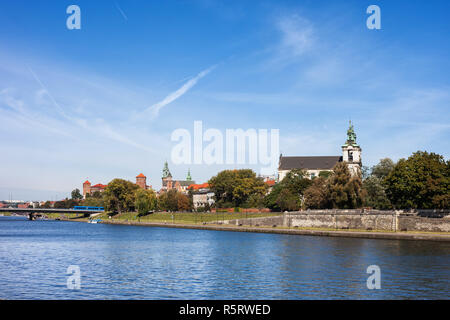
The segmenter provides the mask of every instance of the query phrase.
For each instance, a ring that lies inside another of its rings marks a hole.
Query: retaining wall
[[[347,229],[390,231],[414,231],[437,232],[450,232],[450,216],[440,217],[436,218],[422,217],[412,213],[405,213],[397,211],[379,211],[357,210],[313,210],[301,212],[286,213],[279,216],[255,218],[230,220],[224,223],[245,226],[255,226],[313,228],[325,228],[346,230]]]

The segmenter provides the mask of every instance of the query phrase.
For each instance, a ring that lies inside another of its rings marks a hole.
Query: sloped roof
[[[108,185],[104,185],[100,183],[98,184],[97,184],[91,187],[92,188],[106,188],[107,186]]]
[[[146,176],[142,173],[141,173],[137,176],[135,177],[137,178],[146,178]]]
[[[281,156],[279,164],[279,170],[305,169],[306,170],[321,169],[325,169],[329,170],[333,168],[337,163],[342,161],[342,156]]]
[[[205,189],[209,188],[209,184],[208,183],[205,183],[201,184],[192,184],[187,188],[195,190],[201,189]]]

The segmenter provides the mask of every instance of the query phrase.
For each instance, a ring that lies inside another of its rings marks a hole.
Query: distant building
[[[161,192],[169,191],[170,190],[175,189],[180,192],[187,193],[189,185],[195,184],[195,181],[193,181],[189,169],[187,175],[186,180],[174,180],[169,170],[167,160],[164,165],[162,177],[162,187],[160,191]]]
[[[274,179],[269,179],[265,180],[266,185],[268,186],[267,193],[267,194],[271,192],[273,188],[273,187],[276,183],[276,180]]]
[[[280,155],[278,173],[278,181],[281,181],[287,174],[289,172],[294,169],[301,169],[306,171],[308,177],[311,178],[318,177],[321,171],[331,171],[336,164],[340,162],[346,162],[351,174],[355,175],[359,173],[362,165],[361,154],[362,149],[360,147],[356,142],[356,135],[352,123],[350,122],[347,132],[347,141],[342,147],[342,156],[286,156]]]
[[[83,198],[87,198],[86,197],[87,194],[91,195],[95,193],[96,192],[102,192],[106,189],[107,185],[106,185],[99,183],[95,185],[91,185],[91,184],[87,179],[83,184]],[[147,185],[147,180],[146,176],[142,173],[140,173],[136,178],[136,185],[144,189],[152,189],[151,185]]]
[[[136,184],[140,187],[144,189],[151,189],[151,186],[147,185],[146,182],[146,176],[142,173],[141,173],[137,176],[136,177]]]
[[[207,205],[210,207],[215,203],[214,196],[214,192],[210,191],[208,183],[205,183],[201,184],[191,184],[188,189],[192,190],[193,202],[194,209],[198,209],[200,207],[206,207]]]
[[[84,197],[85,199],[87,194],[91,195],[95,193],[96,192],[103,192],[107,186],[100,183],[99,183],[95,185],[91,185],[91,184],[87,179],[83,184],[83,199]]]

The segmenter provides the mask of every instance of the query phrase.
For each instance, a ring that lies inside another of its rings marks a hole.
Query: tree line
[[[246,208],[269,208],[273,211],[293,211],[303,209],[328,209],[332,208],[347,209],[366,207],[377,209],[444,208],[448,209],[450,205],[450,162],[445,160],[442,155],[421,151],[417,151],[406,159],[401,159],[396,163],[389,158],[381,159],[379,163],[371,168],[363,167],[359,175],[352,176],[347,165],[343,162],[336,164],[332,171],[322,171],[317,177],[310,179],[305,171],[297,169],[291,170],[281,181],[270,187],[250,169],[230,170],[223,170],[209,180],[210,189],[215,195],[215,208],[241,207]],[[121,179],[113,179],[102,193],[96,192],[83,198],[79,190],[75,189],[72,193],[72,198],[54,203],[55,208],[70,208],[75,205],[100,206],[113,213],[136,211],[141,215],[154,211],[194,211],[192,190],[187,195],[174,189],[158,195],[152,190],[146,190],[129,181]]]
[[[216,207],[267,207],[274,211],[291,211],[303,209],[351,209],[365,207],[377,209],[409,209],[413,208],[430,209],[448,209],[450,205],[450,162],[445,160],[442,155],[418,150],[406,159],[400,159],[396,164],[389,158],[381,159],[379,163],[371,168],[363,167],[360,174],[352,176],[347,165],[343,162],[336,164],[332,171],[321,171],[318,177],[310,179],[305,171],[297,169],[291,170],[281,181],[276,184],[267,192],[268,186],[250,170],[226,170],[209,180],[210,188],[216,193]]]
[[[363,167],[360,175],[352,176],[345,163],[338,163],[328,175],[323,175],[311,180],[305,178],[305,173],[299,170],[292,170],[272,191],[266,198],[266,205],[275,210],[322,209],[336,208],[341,209],[349,209],[367,207],[378,209],[448,209],[450,205],[450,162],[445,160],[443,156],[418,150],[406,159],[400,159],[396,164],[389,158],[381,159],[379,163],[371,168]]]

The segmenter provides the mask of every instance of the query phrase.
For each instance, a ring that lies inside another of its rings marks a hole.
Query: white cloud
[[[284,17],[278,20],[276,25],[281,34],[281,41],[278,50],[278,59],[283,60],[287,60],[300,57],[310,50],[311,50],[314,44],[314,29],[311,23],[306,19],[296,14]]]
[[[216,66],[211,67],[202,71],[196,76],[188,81],[184,84],[177,90],[171,93],[167,96],[161,101],[157,103],[146,109],[143,113],[150,113],[152,119],[158,116],[160,110],[167,105],[179,98],[187,92],[194,86],[196,85],[198,81],[212,71]]]

